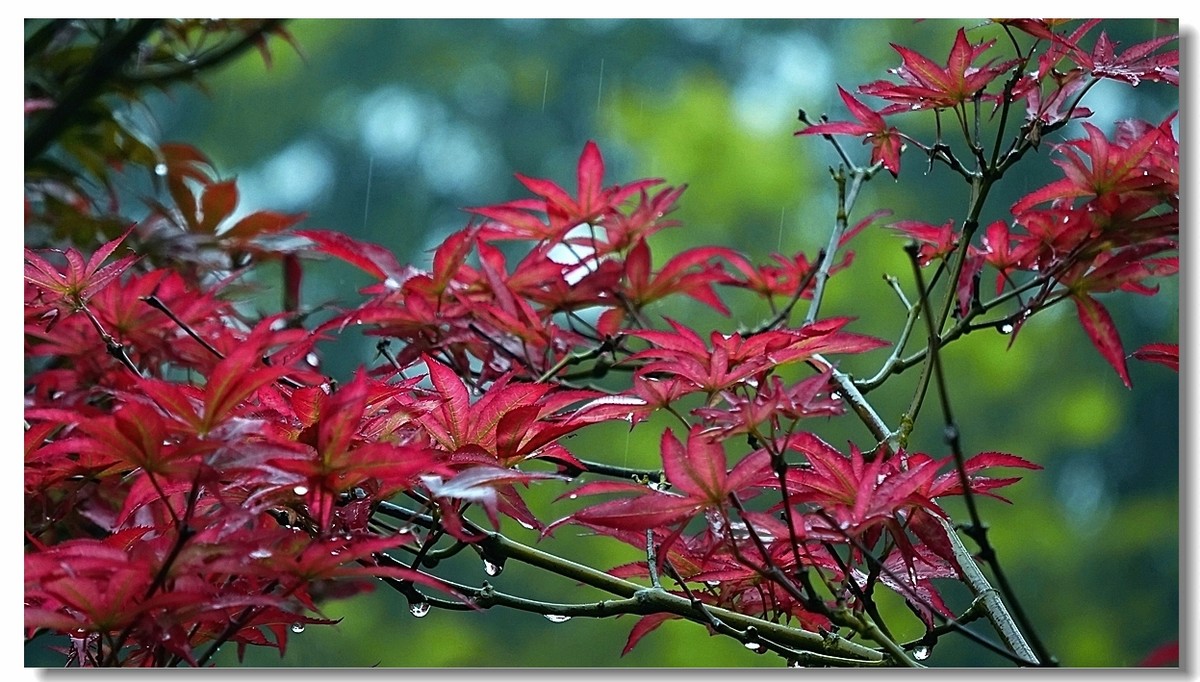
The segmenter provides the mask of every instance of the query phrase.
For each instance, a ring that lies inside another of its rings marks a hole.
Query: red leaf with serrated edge
[[[625,646],[621,652],[621,656],[628,654],[644,636],[656,629],[663,623],[668,620],[681,618],[680,616],[670,613],[657,613],[648,615],[639,619],[630,632]]]
[[[453,499],[477,503],[483,506],[494,528],[499,528],[498,509],[498,494],[505,488],[509,488],[515,483],[526,483],[545,480],[568,480],[564,476],[541,472],[524,472],[502,467],[478,466],[463,471],[445,481],[439,476],[422,476],[422,482],[435,498]]]
[[[1072,44],[1074,55],[1079,64],[1090,71],[1094,76],[1122,81],[1134,86],[1139,85],[1143,81],[1161,81],[1179,86],[1179,57],[1177,49],[1155,54],[1159,48],[1178,39],[1178,35],[1161,36],[1132,46],[1118,55],[1114,53],[1116,45],[1103,30],[1090,54]]]
[[[590,213],[596,211],[604,201],[602,184],[605,167],[604,162],[598,147],[593,140],[588,140],[577,163],[578,202],[583,213]]]
[[[263,365],[259,348],[251,344],[246,344],[237,347],[231,354],[218,363],[208,378],[204,391],[204,409],[201,424],[203,430],[208,431],[230,416],[235,407],[260,388],[271,383],[288,372],[287,367]]]
[[[338,258],[356,266],[381,280],[391,280],[390,285],[397,288],[416,272],[411,268],[402,267],[392,252],[379,245],[354,239],[340,232],[320,230],[297,230],[291,234],[311,240],[316,246],[315,251]]]
[[[1147,128],[1139,138],[1121,141],[1110,141],[1099,128],[1089,123],[1082,123],[1088,137],[1081,139],[1073,139],[1056,146],[1054,150],[1062,156],[1053,161],[1062,169],[1066,177],[1051,183],[1031,193],[1013,204],[1010,210],[1015,215],[1019,215],[1039,204],[1061,199],[1094,197],[1103,211],[1112,211],[1121,196],[1155,193],[1165,182],[1144,167],[1148,156],[1158,143],[1163,134],[1158,128]],[[1089,161],[1084,161],[1081,152]]]
[[[288,214],[266,211],[259,211],[246,216],[241,219],[230,228],[219,235],[223,238],[234,239],[250,239],[259,235],[272,234],[285,230],[301,222],[307,217],[307,213]]]
[[[232,213],[238,202],[238,191],[235,179],[211,184],[204,187],[200,199],[200,210],[202,217],[196,230],[209,234],[215,233],[217,226]]]
[[[470,407],[470,399],[466,386],[453,370],[426,356],[421,356],[427,367],[430,379],[438,395],[444,401],[422,419],[421,423],[444,448],[451,451],[468,442],[468,431]]]
[[[686,447],[677,440],[670,429],[665,430],[661,439],[661,449],[665,475],[677,489],[709,504],[719,506],[725,503],[730,493],[739,491],[757,481],[769,470],[770,458],[764,449],[744,457],[728,475],[724,445],[704,434],[704,428],[695,425],[689,431]]]
[[[66,301],[72,310],[77,302],[85,302],[100,290],[119,277],[137,260],[136,256],[127,256],[107,265],[103,263],[119,246],[133,229],[132,225],[119,237],[100,246],[85,263],[82,254],[72,247],[64,252],[55,250],[45,250],[44,253],[59,252],[67,259],[67,269],[63,272],[31,249],[26,248],[24,254],[25,263],[24,270],[25,280],[46,291],[56,294]]]
[[[983,452],[965,461],[963,469],[967,475],[970,488],[975,494],[984,494],[1008,502],[1003,498],[989,491],[1017,482],[1020,478],[993,478],[978,475],[981,470],[994,467],[1020,468],[1034,470],[1041,470],[1042,466],[1015,455],[997,452]],[[947,458],[939,463],[940,467],[951,467],[950,471],[942,474],[930,485],[927,492],[930,498],[963,494],[960,477],[951,459]],[[925,460],[926,456],[918,454],[912,456],[912,460]]]
[[[993,66],[990,61],[980,66],[973,66],[974,62],[994,44],[994,40],[971,46],[964,29],[960,28],[947,59],[947,66],[943,68],[928,58],[910,49],[893,43],[892,47],[902,56],[902,66],[892,71],[905,82],[897,84],[881,80],[861,86],[859,92],[883,98],[894,102],[881,113],[933,108],[939,109],[953,107],[968,101],[995,79],[1004,73],[1013,62],[1008,62]]]
[[[1135,351],[1131,356],[1140,360],[1159,363],[1177,372],[1179,371],[1179,344],[1153,343],[1144,346]]]
[[[360,427],[367,402],[368,385],[365,370],[359,369],[352,380],[336,392],[326,398],[320,412],[318,427],[317,448],[323,460],[330,461],[347,452]]]
[[[1116,327],[1107,310],[1095,299],[1085,294],[1076,294],[1071,296],[1076,304],[1078,315],[1084,330],[1102,356],[1112,366],[1127,388],[1131,388],[1131,382],[1127,369],[1125,352]]]
[[[837,122],[816,124],[796,133],[796,135],[820,135],[843,134],[863,137],[863,144],[870,143],[873,149],[871,160],[872,164],[881,163],[895,177],[899,173],[902,141],[899,131],[894,127],[887,126],[882,115],[868,108],[839,86],[839,93],[844,103],[859,123]]]
[[[571,225],[550,225],[530,211],[544,211],[546,203],[527,200],[492,206],[468,208],[464,210],[491,219],[480,227],[479,232],[481,238],[489,241],[496,240],[516,239],[555,242],[559,241]]]
[[[569,520],[592,524],[603,527],[637,531],[670,525],[689,519],[702,509],[702,502],[692,498],[645,489],[645,493],[637,497],[612,500],[584,508],[569,517]]]

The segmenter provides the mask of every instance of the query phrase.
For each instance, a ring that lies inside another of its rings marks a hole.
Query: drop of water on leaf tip
[[[545,614],[545,619],[553,623],[561,623],[569,621],[571,618],[571,616],[556,614]]]
[[[409,611],[414,617],[421,618],[425,617],[431,609],[429,602],[415,602],[410,605]]]
[[[160,163],[155,166],[154,171],[156,175],[161,176],[166,176],[168,171],[168,167],[164,163]]]
[[[483,562],[485,573],[490,576],[497,576],[501,574],[504,568],[502,563],[498,564],[485,559]]]
[[[1013,325],[1009,323],[1002,323],[996,328],[999,333],[1003,335],[1007,335],[1012,333],[1014,329]]]
[[[306,626],[302,623],[298,622],[291,624],[290,628],[292,632],[298,634],[304,632]]]
[[[923,661],[928,659],[931,654],[931,649],[927,646],[921,645],[913,649],[912,654],[914,659],[918,661]]]

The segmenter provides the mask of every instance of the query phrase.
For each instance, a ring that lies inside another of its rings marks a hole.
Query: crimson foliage
[[[548,179],[516,176],[533,196],[469,210],[475,219],[438,245],[428,271],[400,263],[389,251],[333,231],[294,229],[304,218],[262,211],[230,224],[239,194],[200,151],[184,144],[88,147],[75,127],[57,141],[64,155],[145,165],[166,189],[145,202],[151,213],[134,224],[85,199],[83,175],[108,176],[104,163],[69,172],[34,162],[26,178],[26,225],[52,234],[59,245],[25,250],[25,630],[29,639],[51,632],[69,636],[68,662],[100,666],[204,665],[224,642],[285,648],[291,628],[321,622],[319,601],[386,584],[406,594],[418,616],[432,607],[520,606],[509,596],[440,578],[433,558],[474,546],[493,566],[520,559],[624,597],[596,615],[585,604],[545,607],[554,616],[639,614],[625,651],[666,620],[683,618],[807,665],[919,664],[942,633],[964,629],[940,595],[939,581],[962,580],[979,592],[978,574],[941,505],[950,496],[991,496],[1019,479],[998,470],[1041,468],[1017,455],[993,452],[937,458],[905,447],[917,410],[894,432],[877,418],[863,396],[896,372],[906,339],[883,340],[856,333],[854,320],[817,315],[826,280],[850,260],[844,246],[881,213],[849,226],[845,191],[829,252],[777,255],[761,266],[731,248],[698,245],[654,264],[653,235],[679,224],[669,216],[685,189],[654,178],[609,185],[598,145],[584,144],[573,192]],[[1084,48],[1093,20],[1068,33],[1058,22],[1006,20],[1014,55],[956,34],[945,66],[900,45],[899,83],[876,80],[857,91],[887,102],[878,112],[842,88],[840,96],[858,123],[817,122],[797,134],[851,135],[873,146],[869,166],[846,161],[837,182],[859,186],[883,168],[899,176],[902,151],[918,152],[960,174],[974,189],[971,215],[939,226],[901,219],[889,226],[912,241],[913,265],[950,284],[940,313],[922,282],[909,314],[929,318],[929,343],[919,357],[938,376],[937,350],[975,327],[1008,325],[1015,336],[1029,316],[1070,298],[1084,331],[1127,387],[1126,350],[1099,296],[1119,290],[1153,296],[1149,280],[1178,270],[1178,144],[1170,117],[1162,122],[1123,121],[1108,133],[1093,125],[1052,149],[1062,177],[1018,200],[1009,217],[981,228],[976,221],[989,189],[1045,137],[1086,112],[1079,100],[1097,80],[1178,82],[1177,55],[1161,38],[1118,52],[1103,32]],[[633,544],[646,559],[605,573],[543,558],[498,533],[502,516],[547,533],[570,524]],[[603,421],[660,428],[661,471],[635,471],[580,458],[566,446],[568,436]],[[728,315],[721,291],[739,288],[767,300],[778,314],[749,331],[706,330],[648,316],[646,306],[681,294]],[[357,301],[310,329],[298,297],[300,275],[322,257],[345,260],[374,278]],[[313,350],[352,327],[379,338],[383,362],[339,382],[318,370]],[[284,262],[285,309],[262,318],[247,314],[232,284],[241,271],[273,258]],[[262,40],[279,26],[168,21],[152,46],[167,51],[197,32],[224,36],[236,46]],[[903,646],[891,639],[875,605],[876,588],[899,593],[927,628],[927,638]],[[962,124],[963,146],[918,141],[886,118],[930,109]],[[810,427],[810,418],[861,418],[874,436],[866,446],[829,444]],[[832,358],[887,347],[895,351],[874,380],[855,381]],[[546,481],[566,481],[574,512],[529,508],[523,492]],[[1019,664],[1046,663],[1045,650],[1004,634],[1005,612],[986,604],[1009,656]],[[29,126],[43,125],[64,100],[26,92]],[[1178,368],[1178,346],[1154,343],[1131,355]],[[968,122],[981,111],[1000,117],[993,147]],[[629,378],[620,391],[588,385],[589,378],[621,371]],[[120,136],[112,117],[75,123]],[[80,226],[120,234],[97,243]],[[977,516],[967,529],[987,549]],[[793,321],[792,310],[805,299],[810,315]],[[58,68],[48,47],[40,69]]]

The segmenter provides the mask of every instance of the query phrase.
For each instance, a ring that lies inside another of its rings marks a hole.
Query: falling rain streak
[[[784,227],[784,219],[786,207],[781,207],[781,213],[780,218],[778,239],[777,246],[777,252],[782,252],[782,242]]]
[[[601,57],[600,63],[600,67],[598,88],[596,112],[599,114],[602,94],[604,70],[604,59]]]
[[[365,232],[367,225],[369,210],[369,204],[371,192],[373,173],[373,156],[369,157],[368,171],[366,185],[366,195],[364,203],[364,214],[363,227]]]
[[[546,106],[548,90],[548,85],[549,71],[547,68],[545,75],[542,103],[541,111],[544,115]]]

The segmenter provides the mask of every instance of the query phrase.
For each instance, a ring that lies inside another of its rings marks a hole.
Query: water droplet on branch
[[[427,602],[413,602],[409,608],[411,614],[417,618],[423,618],[430,612],[431,608],[430,604]]]
[[[931,648],[924,645],[919,645],[913,649],[912,654],[913,658],[918,661],[924,661],[930,658],[931,652]]]
[[[306,627],[304,623],[298,622],[291,624],[290,628],[292,632],[298,634],[304,632]]]
[[[545,614],[545,619],[553,623],[561,623],[569,621],[572,617],[567,615],[555,614]]]

